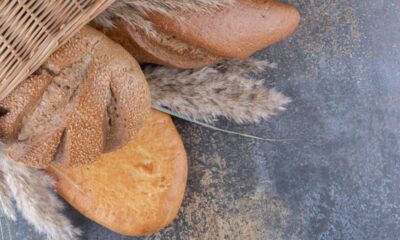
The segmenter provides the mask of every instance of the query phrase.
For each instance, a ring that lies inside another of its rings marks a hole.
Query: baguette
[[[223,59],[239,59],[246,58],[257,51],[281,40],[293,33],[299,24],[300,16],[297,9],[287,4],[272,0],[238,0],[231,6],[226,6],[221,10],[211,13],[183,11],[177,11],[173,17],[165,14],[157,13],[148,13],[146,19],[151,22],[154,29],[150,30],[135,26],[123,19],[118,17],[113,18],[114,27],[98,26],[104,33],[122,45],[140,62],[154,63],[164,65],[181,68],[196,68],[205,66]]]

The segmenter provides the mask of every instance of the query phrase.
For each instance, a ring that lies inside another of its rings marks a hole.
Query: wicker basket
[[[47,58],[54,51],[84,25],[108,7],[114,0],[0,0],[0,100],[6,96],[22,81],[35,71]]]

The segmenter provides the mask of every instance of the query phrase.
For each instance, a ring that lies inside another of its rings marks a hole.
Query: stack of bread
[[[237,0],[235,4],[211,13],[195,13],[182,11],[177,18],[149,12],[146,20],[153,24],[155,32],[149,33],[118,17],[113,18],[114,26],[110,27],[95,25],[99,30],[86,26],[47,60],[44,65],[1,101],[0,134],[8,153],[14,160],[35,168],[45,169],[58,180],[57,191],[68,202],[85,216],[114,231],[125,235],[140,236],[158,231],[171,223],[178,213],[184,195],[188,171],[186,153],[181,139],[169,115],[151,109],[150,91],[145,78],[138,63],[153,63],[182,68],[197,68],[225,59],[245,58],[259,50],[286,37],[294,31],[299,21],[299,15],[296,9],[288,5],[271,0]]]

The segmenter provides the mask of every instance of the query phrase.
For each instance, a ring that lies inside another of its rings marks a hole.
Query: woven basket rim
[[[27,78],[42,65],[51,54],[69,39],[86,24],[98,15],[116,0],[34,0],[21,0],[17,1],[13,0],[4,0],[0,2],[0,100],[6,97],[16,86]]]

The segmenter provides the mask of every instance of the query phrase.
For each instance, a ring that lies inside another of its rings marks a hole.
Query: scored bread
[[[119,45],[91,27],[86,26],[50,57],[38,71],[20,85],[4,99],[0,103],[0,107],[8,113],[0,117],[0,135],[6,144],[6,151],[15,160],[36,168],[45,168],[53,161],[63,165],[76,166],[94,161],[103,152],[111,151],[122,147],[138,132],[150,110],[150,96],[148,86],[140,67],[134,58]]]
[[[143,127],[135,138],[124,147],[112,153],[103,154],[98,161],[81,167],[71,168],[52,166],[48,169],[57,177],[57,191],[64,199],[85,216],[111,230],[124,235],[139,236],[156,232],[171,223],[178,213],[184,194],[187,177],[187,158],[182,141],[169,115],[153,110]]]
[[[217,11],[212,11],[208,13],[187,11],[178,11],[172,16],[160,13],[151,12],[146,15],[146,19],[151,22],[154,28],[150,31],[131,24],[119,16],[113,18],[114,27],[96,26],[111,38],[120,43],[140,62],[148,62],[182,68],[197,68],[225,59],[236,59],[245,58],[257,51],[281,40],[293,33],[299,24],[300,18],[299,12],[293,6],[273,0],[238,0],[232,5],[228,5]]]

